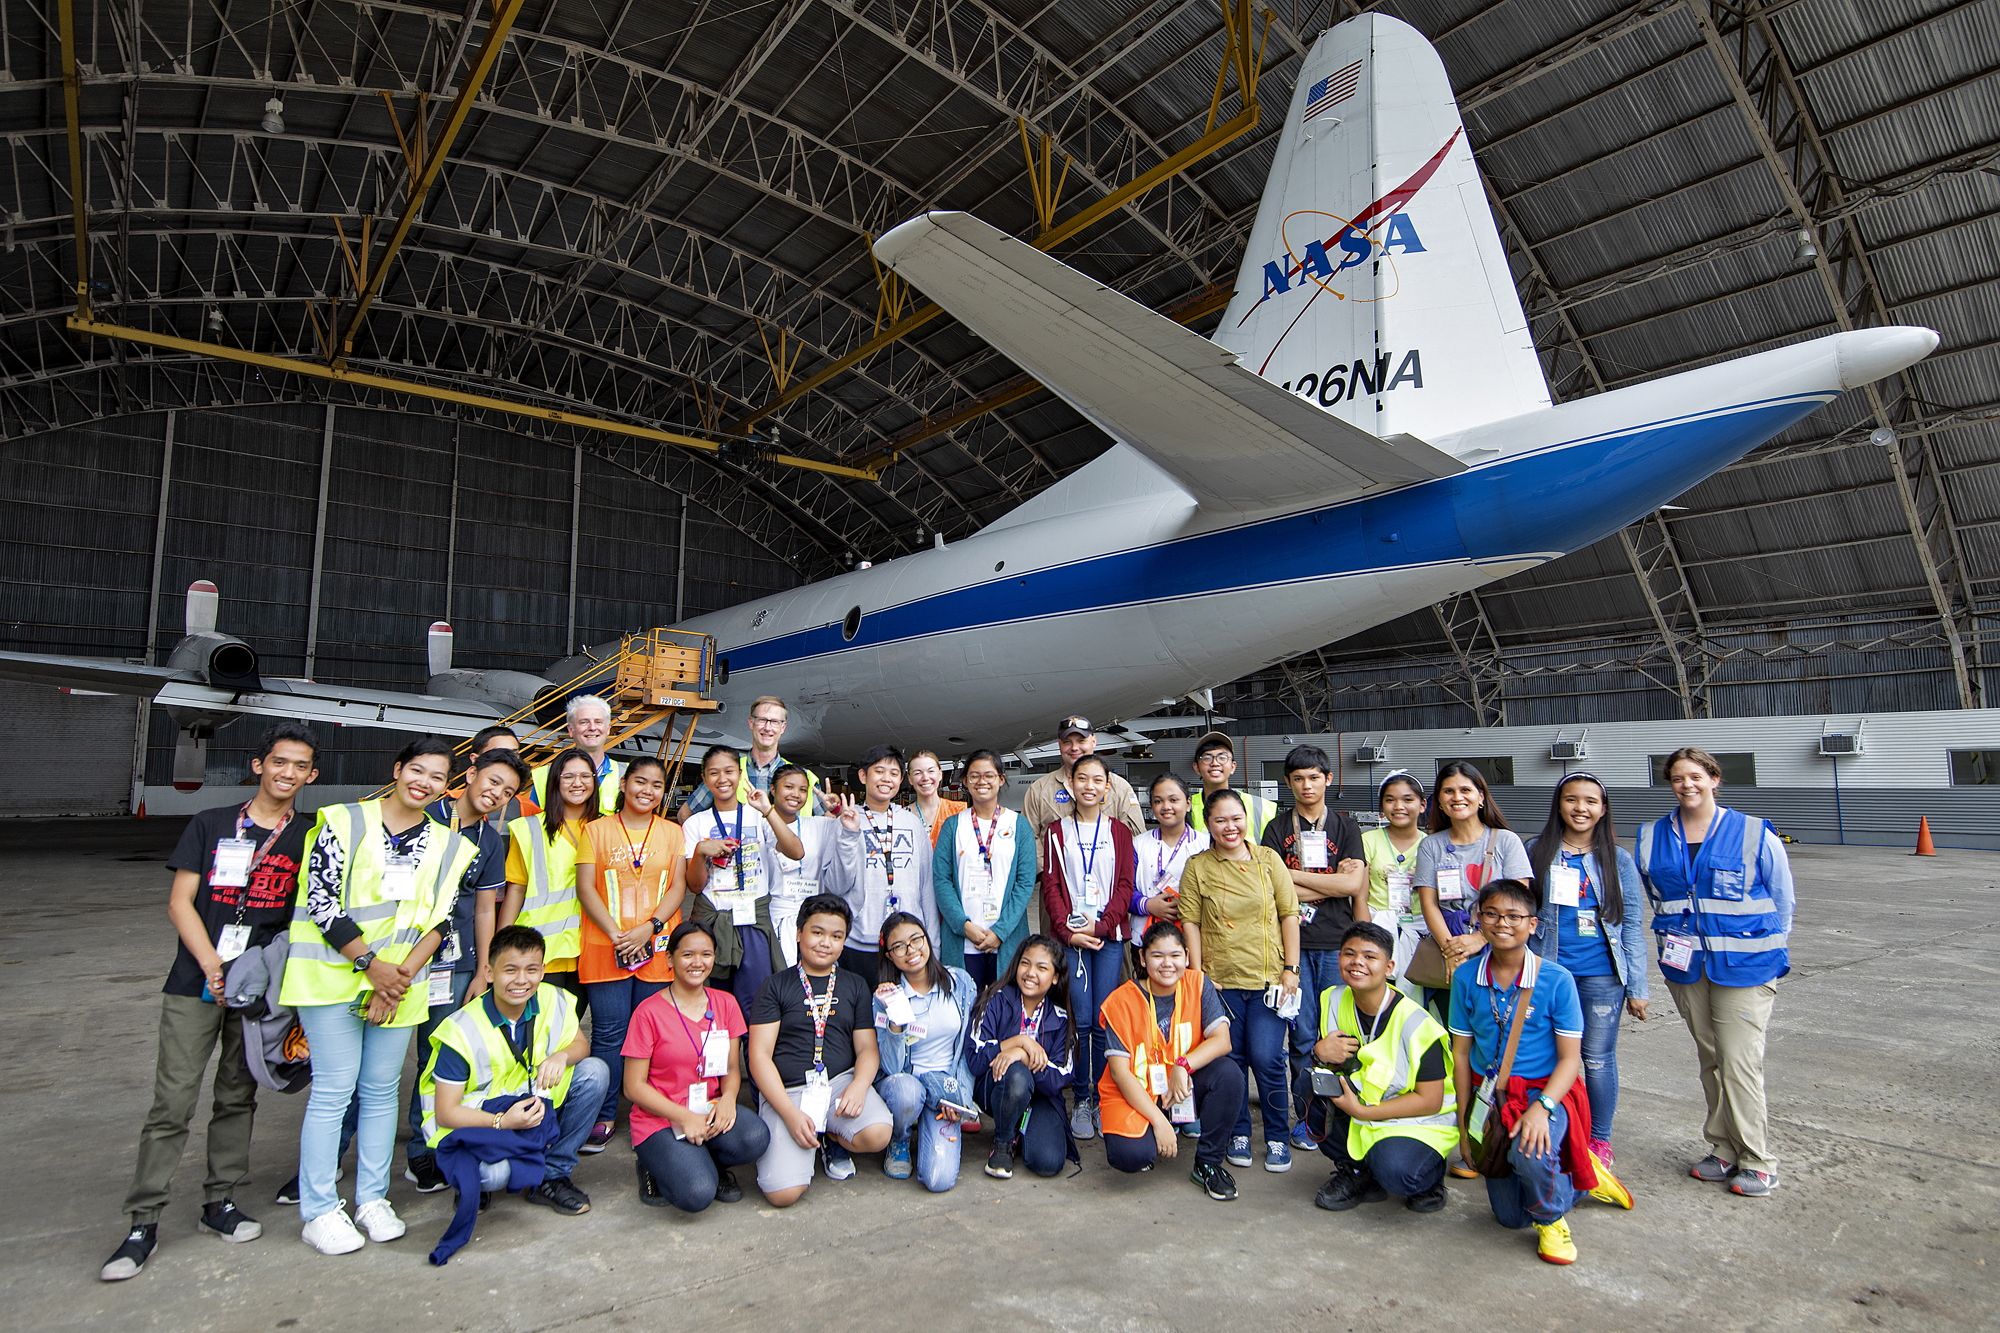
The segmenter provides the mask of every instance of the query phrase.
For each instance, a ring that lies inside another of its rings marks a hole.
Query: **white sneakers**
[[[364,1246],[363,1230],[367,1239],[379,1242],[389,1242],[404,1236],[406,1228],[386,1199],[377,1199],[361,1205],[351,1221],[343,1206],[306,1222],[300,1238],[324,1254],[335,1255],[353,1252]]]
[[[388,1242],[402,1237],[406,1230],[405,1224],[398,1218],[389,1202],[384,1198],[377,1198],[357,1207],[354,1221],[374,1242]]]
[[[343,1208],[337,1208],[304,1223],[301,1239],[323,1254],[332,1255],[345,1254],[364,1247],[365,1240]]]

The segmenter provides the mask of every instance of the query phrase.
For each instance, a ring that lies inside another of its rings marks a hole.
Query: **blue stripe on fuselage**
[[[1443,562],[1495,561],[1522,554],[1583,549],[1693,485],[1829,401],[1831,394],[1813,394],[1749,404],[1726,415],[1659,423],[1601,441],[1580,441],[1494,462],[1459,474],[1324,508],[1244,524],[946,591],[864,614],[855,640],[845,642],[837,622],[743,646],[722,645],[737,672],[930,635],[1049,617]]]

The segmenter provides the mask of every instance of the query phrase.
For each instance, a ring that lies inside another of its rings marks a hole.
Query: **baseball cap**
[[[1091,735],[1095,732],[1088,719],[1081,716],[1069,716],[1058,722],[1056,733],[1058,740],[1073,734]]]
[[[1225,748],[1234,756],[1235,752],[1233,739],[1225,733],[1218,731],[1212,731],[1202,736],[1196,745],[1194,752],[1198,755],[1214,748]]]

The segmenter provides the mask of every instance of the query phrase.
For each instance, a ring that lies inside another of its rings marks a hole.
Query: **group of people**
[[[1647,899],[1660,967],[1698,1048],[1710,1150],[1690,1174],[1754,1198],[1778,1184],[1765,1133],[1762,1042],[1786,953],[1794,893],[1782,843],[1763,821],[1717,805],[1720,765],[1693,747],[1669,758],[1676,811],[1639,829],[1636,857],[1617,845],[1605,784],[1586,772],[1564,778],[1540,836],[1523,843],[1471,763],[1444,763],[1432,789],[1402,770],[1379,784],[1375,829],[1326,803],[1334,761],[1312,744],[1287,754],[1288,807],[1234,788],[1235,742],[1217,731],[1197,742],[1193,784],[1169,772],[1151,781],[1146,812],[1079,716],[1058,725],[1062,763],[1007,810],[1001,757],[983,749],[961,760],[963,802],[945,797],[939,757],[880,744],[861,756],[852,800],[778,753],[787,708],[768,696],[751,704],[749,752],[717,744],[700,757],[700,785],[671,819],[665,766],[608,757],[609,705],[588,694],[568,702],[569,747],[531,770],[506,728],[480,732],[462,774],[447,743],[427,736],[404,747],[382,798],[297,813],[318,746],[305,726],[279,723],[259,740],[252,798],[196,816],[169,863],[178,951],[163,997],[155,1093],[126,1206],[132,1225],[101,1277],[134,1277],[152,1252],[207,1060],[219,1042],[201,1229],[232,1242],[262,1234],[233,1198],[245,1181],[256,1090],[243,1033],[295,1015],[312,1060],[296,1177],[278,1196],[299,1206],[305,1242],[331,1255],[404,1234],[387,1194],[399,1123],[409,1124],[404,1176],[421,1193],[457,1190],[457,1211],[430,1258],[444,1264],[502,1191],[571,1217],[591,1207],[572,1177],[579,1157],[610,1147],[624,1103],[641,1201],[693,1213],[743,1197],[737,1167],[779,1208],[879,1152],[885,1174],[942,1192],[957,1184],[967,1135],[986,1136],[985,1175],[1055,1177],[1095,1138],[1114,1171],[1145,1173],[1191,1144],[1192,1180],[1215,1201],[1237,1197],[1231,1170],[1256,1162],[1248,1088],[1256,1086],[1265,1170],[1317,1149],[1334,1168],[1314,1202],[1336,1212],[1395,1194],[1420,1214],[1444,1207],[1446,1174],[1485,1179],[1492,1213],[1555,1264],[1577,1257],[1566,1218],[1580,1193],[1629,1209],[1633,1198],[1612,1171],[1619,1021],[1648,1015]],[[420,1070],[405,1113],[398,1096],[413,1036]],[[352,1216],[339,1195],[349,1143],[356,1158]]]

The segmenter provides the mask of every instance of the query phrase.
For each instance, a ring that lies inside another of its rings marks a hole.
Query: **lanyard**
[[[669,1003],[680,1023],[699,1062],[702,1055],[705,1038],[714,1028],[715,1017],[712,1002],[707,1001],[707,991],[704,987],[704,1000],[707,1005],[701,1021],[704,1025],[700,1039],[689,1025],[673,995],[669,994]]]
[[[807,1011],[814,1025],[815,1039],[813,1066],[815,1072],[824,1073],[823,1048],[825,1031],[835,1006],[835,993],[838,977],[838,969],[828,977],[829,984],[823,1000],[815,996],[809,978],[801,964],[797,970],[805,990]]]
[[[241,927],[245,922],[249,898],[248,881],[294,817],[294,812],[288,809],[279,821],[277,826],[257,849],[245,874],[245,887],[238,899],[235,925]],[[247,815],[251,804],[247,801],[239,812],[236,821],[236,839],[242,840],[246,829],[253,826]]]
[[[1101,810],[1094,824],[1092,841],[1086,854],[1080,834],[1080,827],[1073,816],[1069,817],[1075,837],[1079,861],[1081,865],[1083,882],[1079,887],[1086,897],[1089,895],[1089,882],[1092,875],[1094,860],[1099,848],[1103,817]]]
[[[629,831],[620,815],[619,826],[625,841],[625,848],[633,871],[640,871],[649,853],[650,838],[657,816],[657,812],[649,812],[647,827],[639,845],[636,850],[630,842]]]
[[[1171,1015],[1166,1028],[1159,1027],[1158,1010],[1155,998],[1150,989],[1142,985],[1141,989],[1152,1006],[1152,1016],[1159,1033],[1161,1048],[1172,1059],[1176,1060],[1186,1056],[1187,1050],[1174,1051],[1174,1038],[1167,1029],[1178,1027]],[[1180,992],[1177,984],[1174,1000],[1173,1015],[1177,1016],[1180,1011],[1179,1006]]]
[[[1699,853],[1691,853],[1680,811],[1676,810],[1673,815],[1673,829],[1677,837],[1679,852],[1685,874],[1685,882],[1688,887],[1690,900],[1695,897],[1696,881],[1696,867],[1699,861]],[[1719,821],[1720,811],[1718,807],[1717,817],[1712,817],[1703,842],[1704,847],[1712,839]]]
[[[1020,1029],[1021,1035],[1027,1035],[1031,1033],[1038,1033],[1040,1017],[1044,1002],[1038,1002],[1033,1011],[1029,1011],[1023,1007]]]
[[[803,854],[795,863],[791,861],[780,852],[776,852],[782,873],[787,876],[797,875],[802,873],[805,858]],[[803,815],[794,818],[791,828],[795,835],[800,841],[804,853]]]
[[[1488,981],[1487,989],[1489,1006],[1496,1026],[1496,1037],[1495,1058],[1500,1058],[1504,1050],[1507,1033],[1520,1000],[1519,991],[1530,965],[1529,956],[1524,955],[1520,970],[1508,989],[1509,999],[1503,1020],[1497,989],[1491,983],[1491,960],[1490,955],[1485,963]]]
[[[863,814],[868,826],[868,832],[876,842],[875,852],[881,856],[891,908],[895,907],[897,900],[894,891],[895,870],[893,857],[895,837],[894,828],[894,813],[892,809],[886,830],[877,827],[874,821],[873,812],[864,806]]]
[[[1183,860],[1185,855],[1184,848],[1191,838],[1191,829],[1184,823],[1180,834],[1172,848],[1170,857],[1169,850],[1162,840],[1156,843],[1156,871],[1155,882],[1156,886],[1165,880],[1167,867]]]
[[[740,893],[744,886],[744,872],[741,852],[742,840],[743,806],[739,801],[735,810],[734,838],[737,844],[737,850],[734,857],[737,888]],[[712,807],[711,811],[714,821],[718,840],[726,840],[721,813]]]
[[[1362,1042],[1363,1047],[1370,1045],[1376,1040],[1382,1024],[1397,1001],[1397,996],[1392,986],[1386,991],[1381,1005],[1375,1015],[1366,1037]],[[1356,1026],[1360,1028],[1358,1002],[1355,1006]]]
[[[992,840],[997,836],[998,818],[999,812],[997,808],[990,831],[984,835],[980,833],[978,816],[968,809],[967,816],[970,820],[979,852],[987,873],[990,877],[993,869],[991,850]]]
[[[534,1047],[534,1020],[524,1012],[522,1019],[512,1024],[502,1022],[501,1033],[516,1062],[524,1069],[532,1069],[530,1055]],[[515,1033],[525,1027],[525,1037],[517,1040]]]
[[[1579,874],[1579,907],[1583,899],[1592,897],[1592,888],[1587,872],[1587,853],[1572,853],[1566,848],[1559,848],[1559,855],[1563,865],[1568,866],[1573,859]]]

